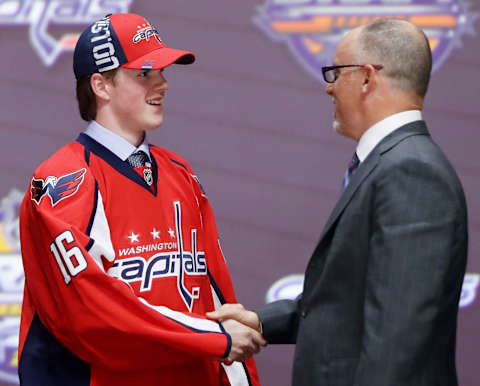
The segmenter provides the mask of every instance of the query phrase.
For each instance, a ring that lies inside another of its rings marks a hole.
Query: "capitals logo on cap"
[[[254,21],[271,38],[276,41],[285,42],[294,56],[305,69],[318,79],[322,79],[322,66],[330,65],[338,44],[344,35],[353,28],[367,24],[379,18],[399,18],[407,20],[423,29],[429,39],[433,55],[433,70],[437,69],[447,58],[455,46],[459,46],[461,36],[466,33],[474,34],[473,25],[474,15],[468,14],[468,8],[463,0],[411,0],[407,2],[403,0],[365,0],[359,5],[359,0],[267,0],[265,5],[259,8]]]
[[[166,47],[158,32],[149,22],[139,15],[126,13],[108,15],[89,26],[81,35],[76,45],[74,53],[74,72],[77,79],[83,76],[99,73],[115,69],[119,67],[141,70],[149,69],[161,69],[174,63],[181,64],[188,64],[193,63],[195,59],[194,54],[190,52]]]
[[[162,43],[162,40],[157,30],[154,28],[149,24],[143,24],[142,26],[133,37],[133,43],[138,43],[142,41],[142,40],[146,40],[148,42],[152,37],[156,39],[158,43]]]

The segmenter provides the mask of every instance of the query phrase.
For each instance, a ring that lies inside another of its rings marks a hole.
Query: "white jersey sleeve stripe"
[[[244,368],[243,363],[238,362],[234,362],[231,366],[227,366],[222,363],[222,365],[226,373],[231,386],[249,386],[251,385],[248,379]]]
[[[150,304],[143,298],[139,297],[138,299],[144,304],[158,312],[164,316],[172,320],[189,328],[198,332],[202,332],[225,333],[218,322],[212,321],[210,320],[192,317],[180,312],[174,311],[164,306],[155,306]]]
[[[251,385],[249,381],[247,376],[246,371],[242,363],[236,362],[229,366],[222,364],[231,386],[247,386]],[[212,295],[215,309],[220,308],[222,304],[219,297],[216,292],[213,286],[211,286]]]

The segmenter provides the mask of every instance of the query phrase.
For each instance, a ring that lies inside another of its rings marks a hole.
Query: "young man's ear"
[[[110,99],[109,90],[110,85],[109,83],[109,79],[106,78],[99,73],[95,73],[91,75],[90,80],[90,85],[94,94],[99,98],[101,99],[108,100]]]

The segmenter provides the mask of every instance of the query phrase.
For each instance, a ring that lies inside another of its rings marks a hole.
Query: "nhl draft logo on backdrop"
[[[365,0],[360,2],[356,0],[267,0],[265,5],[258,9],[258,13],[254,18],[254,22],[261,28],[274,40],[286,43],[294,56],[306,70],[318,79],[322,79],[321,67],[331,64],[337,46],[344,34],[354,28],[368,23],[377,18],[384,17],[402,18],[410,21],[425,31],[429,39],[434,59],[434,70],[438,68],[447,58],[454,47],[460,45],[460,37],[467,32],[473,35],[473,16],[468,16],[467,7],[463,0]]]
[[[60,177],[50,176],[44,180],[33,177],[31,183],[31,198],[38,206],[45,195],[49,195],[53,207],[60,201],[75,194],[82,183],[86,172],[85,168]]]
[[[5,382],[9,384],[18,384],[18,349],[20,318],[24,284],[24,275],[20,253],[19,224],[19,213],[23,195],[20,191],[13,189],[9,194],[0,200],[0,383]]]
[[[44,64],[49,67],[54,64],[62,52],[73,50],[80,34],[73,31],[62,35],[58,40],[48,31],[51,26],[74,26],[78,25],[85,26],[111,13],[128,13],[132,0],[5,0],[0,0],[0,28],[7,26],[29,26],[29,37],[32,45]]]
[[[294,299],[302,293],[304,282],[304,274],[290,274],[290,275],[283,277],[272,284],[269,288],[265,297],[266,303],[274,302],[274,301],[286,299]],[[473,305],[477,297],[478,288],[480,285],[480,274],[476,273],[466,273],[464,279],[459,304],[459,308],[465,308]]]

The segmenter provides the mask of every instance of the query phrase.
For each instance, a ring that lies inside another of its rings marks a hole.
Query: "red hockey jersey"
[[[190,385],[259,385],[253,359],[227,367],[214,360],[229,354],[231,339],[220,323],[206,319],[203,315],[226,302],[236,302],[231,281],[219,244],[213,213],[201,186],[187,163],[177,155],[155,146],[150,146],[154,182],[151,186],[124,161],[87,135],[81,134],[77,140],[61,149],[36,170],[22,205],[20,219],[22,254],[26,280],[19,343],[19,375],[23,385],[131,386]]]

